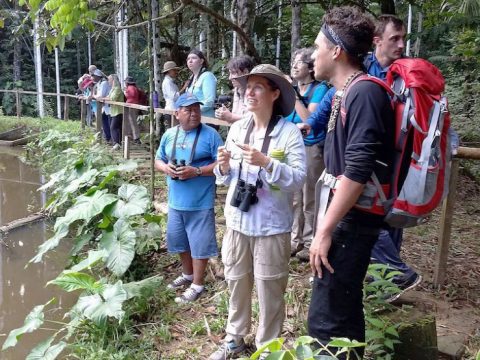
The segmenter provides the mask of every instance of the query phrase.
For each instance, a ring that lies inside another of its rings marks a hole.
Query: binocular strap
[[[193,161],[194,155],[198,141],[200,133],[202,126],[200,123],[197,129],[194,142],[192,147],[190,156],[189,161],[186,165],[190,165]],[[176,149],[178,136],[180,128],[180,125],[177,125],[177,130],[175,136],[171,155],[170,160],[172,161],[176,161]]]

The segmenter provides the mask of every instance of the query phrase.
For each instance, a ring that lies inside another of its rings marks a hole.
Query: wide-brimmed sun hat
[[[167,71],[174,70],[178,70],[180,69],[174,61],[167,61],[166,63],[165,61],[163,68],[162,73],[169,72]]]
[[[244,75],[234,78],[245,88],[248,81],[248,76],[255,75],[264,77],[276,84],[280,91],[280,102],[281,111],[283,116],[287,116],[293,112],[295,105],[296,95],[292,85],[286,78],[286,77],[276,66],[269,64],[260,64],[255,67],[251,70],[249,74]]]

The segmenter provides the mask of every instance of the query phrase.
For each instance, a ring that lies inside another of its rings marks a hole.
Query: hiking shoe
[[[121,147],[121,145],[117,143],[114,145],[113,145],[112,149],[115,150],[119,150]]]
[[[296,254],[296,256],[300,261],[305,262],[309,262],[310,260],[310,255],[309,250],[308,248],[304,248]]]
[[[218,350],[211,354],[208,360],[225,360],[239,354],[245,350],[246,349],[246,345],[243,339],[237,344],[234,340],[228,341],[230,342],[225,342],[220,346]]]
[[[201,295],[204,291],[198,292],[193,288],[189,287],[180,297],[176,297],[175,300],[176,303],[183,304],[190,303],[196,301]]]
[[[178,277],[169,284],[168,283],[167,288],[172,290],[177,289],[179,289],[191,285],[192,281],[187,279],[181,275]]]
[[[291,257],[295,256],[296,254],[304,248],[304,246],[303,244],[293,243],[292,241],[291,246]]]
[[[419,285],[422,280],[422,276],[417,274],[418,273],[414,273],[413,275],[408,278],[396,277],[393,279],[393,283],[399,287],[400,291],[401,292],[392,295],[385,299],[385,301],[389,303],[393,302],[406,292],[413,289],[417,286]]]
[[[141,145],[142,143],[140,139],[138,138],[139,139],[134,139],[133,142],[134,144]]]

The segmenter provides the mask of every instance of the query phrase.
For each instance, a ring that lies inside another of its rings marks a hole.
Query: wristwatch
[[[197,176],[201,176],[202,175],[202,171],[200,167],[196,167],[195,173]]]

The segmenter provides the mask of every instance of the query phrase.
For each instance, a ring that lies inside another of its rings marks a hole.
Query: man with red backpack
[[[392,15],[382,15],[377,18],[374,39],[375,51],[370,54],[365,58],[364,63],[367,73],[383,80],[386,80],[387,72],[392,63],[403,56],[405,45],[406,30],[403,21]],[[400,292],[389,297],[387,301],[394,301],[405,292],[414,288],[421,282],[422,277],[418,274],[401,259],[400,252],[403,239],[403,229],[386,226],[380,233],[371,254],[372,262],[387,265],[394,270],[403,273],[394,277],[393,282],[399,287]]]

